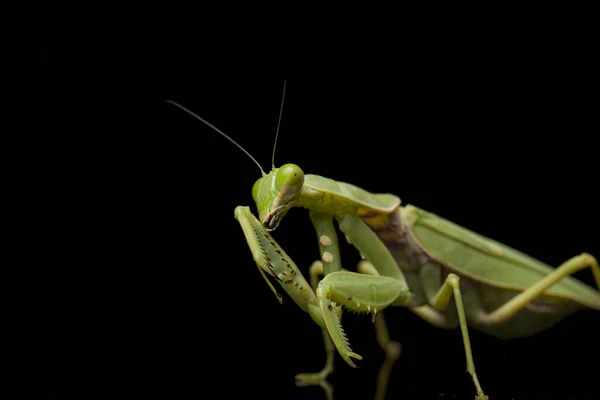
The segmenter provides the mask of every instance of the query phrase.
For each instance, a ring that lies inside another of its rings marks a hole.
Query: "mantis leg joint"
[[[454,287],[458,286],[458,285],[460,281],[460,277],[457,275],[453,273],[450,273],[447,278],[448,282]]]

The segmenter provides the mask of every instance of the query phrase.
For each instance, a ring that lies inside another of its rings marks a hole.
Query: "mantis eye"
[[[275,179],[275,188],[279,191],[283,191],[285,196],[293,195],[299,191],[304,181],[304,174],[302,170],[297,165],[293,164],[286,164],[278,169]]]
[[[252,196],[255,202],[257,202],[260,188],[260,183],[262,179],[263,178],[259,178],[254,184],[252,188]]]

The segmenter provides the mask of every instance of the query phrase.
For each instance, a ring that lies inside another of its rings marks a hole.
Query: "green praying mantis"
[[[570,276],[585,268],[591,269],[596,284],[600,289],[600,269],[597,261],[592,255],[585,253],[575,256],[554,268],[501,243],[473,232],[435,214],[413,205],[402,205],[399,198],[393,194],[368,192],[354,185],[306,173],[296,164],[285,164],[266,173],[261,169],[262,175],[252,186],[252,196],[258,210],[257,218],[246,205],[235,207],[234,216],[239,223],[259,272],[279,301],[283,300],[271,281],[276,282],[299,307],[322,329],[327,356],[324,368],[317,373],[299,374],[295,378],[299,384],[319,383],[333,372],[334,358],[336,351],[349,366],[356,367],[354,360],[362,360],[361,356],[353,351],[341,323],[344,309],[372,315],[379,344],[390,358],[398,357],[399,345],[390,339],[383,314],[384,309],[391,306],[405,307],[432,325],[447,329],[460,328],[464,346],[467,370],[471,376],[478,400],[487,399],[475,369],[469,337],[469,326],[498,338],[514,338],[530,336],[549,328],[579,309],[586,308],[600,310],[600,292]],[[309,283],[293,261],[271,236],[293,206],[307,209],[316,234],[320,258],[309,267]],[[347,241],[359,251],[361,259],[355,272],[342,269],[337,226]],[[260,166],[249,153],[218,129],[179,104],[168,101],[201,121],[231,141]]]

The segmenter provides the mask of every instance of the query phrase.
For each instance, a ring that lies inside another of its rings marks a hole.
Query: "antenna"
[[[274,159],[276,147],[278,136],[280,124],[281,123],[282,113],[285,96],[285,92],[287,80],[284,80],[284,85],[281,104],[280,111],[277,128],[276,133],[275,141],[274,143],[272,157],[272,168],[275,168],[274,161]]]
[[[223,136],[230,141],[240,149],[253,160],[255,164],[259,167],[263,176],[266,175],[264,171],[260,165],[252,155],[236,142],[227,135],[210,123],[185,107],[175,102],[170,100],[166,100],[166,102],[175,106],[199,120]]]

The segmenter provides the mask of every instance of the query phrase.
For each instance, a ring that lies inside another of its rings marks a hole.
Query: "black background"
[[[252,154],[265,169],[269,168],[284,80],[257,73],[243,75],[200,68],[190,72],[167,51],[143,59],[110,51],[78,53],[77,48],[46,46],[40,52],[36,114],[41,129],[25,135],[23,164],[33,196],[25,196],[32,216],[31,235],[37,240],[31,264],[24,263],[38,294],[27,308],[27,356],[17,373],[34,369],[28,385],[58,399],[73,391],[83,399],[98,393],[139,397],[157,394],[184,398],[259,397],[265,399],[325,399],[321,388],[295,388],[294,374],[319,370],[325,361],[321,333],[313,321],[288,299],[280,306],[258,272],[232,212],[237,205],[253,205],[250,190],[260,172],[249,158],[218,134],[163,100],[176,100],[223,130]],[[275,165],[294,162],[308,172],[352,183],[374,192],[392,192],[409,202],[510,245],[555,266],[584,250],[598,255],[597,166],[597,111],[588,96],[587,73],[559,70],[518,61],[508,63],[436,64],[388,75],[372,73],[325,74],[288,81]],[[597,373],[599,313],[584,310],[537,337],[503,342],[471,330],[471,341],[480,381],[491,399],[577,399],[598,397]],[[392,335],[404,348],[390,379],[388,399],[473,398],[474,388],[466,371],[460,331],[439,331],[402,308],[385,311]],[[353,349],[365,358],[353,371],[338,357],[332,378],[336,400],[373,398],[377,370],[383,359],[369,317],[348,316],[343,322]],[[304,273],[319,254],[306,209],[292,209],[274,235]],[[343,245],[344,267],[353,269],[359,257],[353,249]],[[576,276],[593,285],[591,273],[585,270]]]

